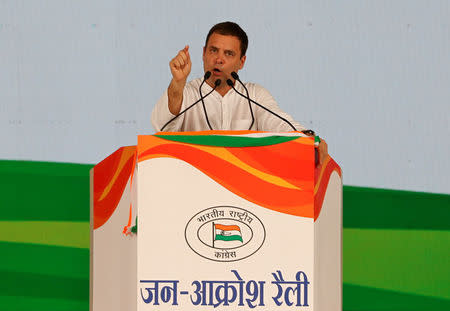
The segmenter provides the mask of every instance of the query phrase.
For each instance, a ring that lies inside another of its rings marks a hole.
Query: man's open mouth
[[[218,68],[214,68],[213,71],[216,72],[221,72]]]

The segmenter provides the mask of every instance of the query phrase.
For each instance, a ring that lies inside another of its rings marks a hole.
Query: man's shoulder
[[[257,83],[251,82],[244,82],[245,86],[249,89],[260,90],[266,90],[266,88],[265,88],[261,85]]]
[[[264,95],[269,94],[270,96],[270,92],[265,88],[261,85],[257,83],[249,82],[245,82],[244,84],[249,91],[251,93],[252,93],[257,96],[260,95]]]

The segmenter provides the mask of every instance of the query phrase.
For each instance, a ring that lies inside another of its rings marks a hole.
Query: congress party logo
[[[264,226],[258,217],[252,213],[244,209],[230,206],[216,206],[201,211],[193,216],[188,222],[185,229],[185,238],[188,245],[195,253],[204,258],[215,261],[222,262],[230,262],[244,259],[252,255],[258,251],[264,243],[266,234]]]

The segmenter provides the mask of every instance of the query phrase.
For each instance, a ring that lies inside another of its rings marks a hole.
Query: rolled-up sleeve
[[[151,116],[151,122],[156,132],[161,131],[162,127],[168,122],[175,117],[170,111],[168,107],[168,96],[167,89],[158,101],[153,109]],[[180,131],[182,126],[183,122],[184,115],[181,115],[175,119],[165,126],[164,131],[169,131],[173,132]],[[183,101],[181,109],[183,109],[184,103],[184,98]]]

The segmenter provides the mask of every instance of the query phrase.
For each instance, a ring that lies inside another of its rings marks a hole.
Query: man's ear
[[[239,70],[241,70],[244,66],[246,58],[246,55],[245,55],[241,57],[240,62],[240,66]]]
[[[206,48],[207,47],[203,47],[203,51],[202,58],[203,62],[205,62]]]

